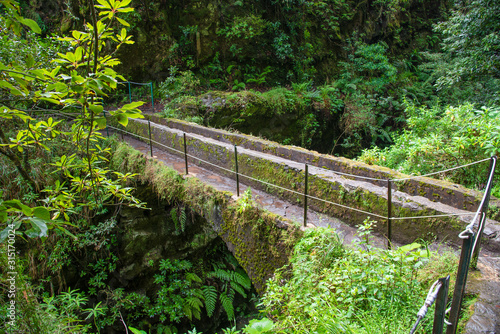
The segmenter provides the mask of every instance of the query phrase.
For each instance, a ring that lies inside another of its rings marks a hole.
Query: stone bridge
[[[150,115],[149,120],[130,120],[126,131],[141,137],[144,142],[134,144],[146,155],[150,152],[149,137],[152,141],[154,155],[178,170],[182,175],[185,171],[184,150],[188,153],[188,169],[198,178],[180,177],[173,183],[176,188],[182,183],[183,202],[204,217],[227,245],[247,272],[259,292],[263,291],[266,281],[276,269],[286,264],[295,241],[300,237],[302,221],[294,217],[298,224],[268,211],[266,205],[242,207],[237,201],[234,181],[229,189],[222,179],[235,179],[236,157],[240,179],[254,191],[260,190],[282,200],[286,207],[300,206],[304,205],[305,178],[305,164],[308,164],[308,187],[309,215],[308,225],[320,225],[320,221],[312,210],[338,218],[352,227],[369,217],[378,221],[379,232],[383,239],[387,229],[388,202],[387,179],[400,180],[392,183],[392,217],[411,219],[392,220],[392,240],[396,243],[408,243],[420,238],[455,245],[461,245],[458,235],[469,222],[482,197],[481,193],[447,182],[424,177],[412,178],[389,169],[325,155],[295,147],[285,146],[250,136],[212,129],[181,121],[161,119]],[[493,198],[490,202],[490,218],[487,222],[482,246],[488,253],[486,260],[496,259],[488,269],[496,278],[485,280],[480,284],[471,284],[481,296],[486,291],[499,291],[498,254],[500,250],[500,225],[495,219],[498,215],[499,201]],[[499,296],[489,293],[472,319],[491,319],[492,314],[500,315],[496,305],[500,304]],[[137,168],[132,160],[120,167],[124,171],[137,172],[143,175],[150,173],[159,173],[160,166],[156,159],[147,159],[142,155],[143,162]],[[203,174],[201,169],[215,171],[218,176]],[[215,180],[210,188],[201,183]],[[327,221],[327,225],[339,228],[338,224]],[[489,327],[494,328],[498,321],[493,321]]]

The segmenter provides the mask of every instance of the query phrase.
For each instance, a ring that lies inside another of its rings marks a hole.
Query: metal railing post
[[[153,82],[150,83],[151,94],[152,110],[153,113],[154,111],[154,98],[153,93],[154,95],[153,88]]]
[[[237,195],[239,198],[240,194],[239,177],[238,166],[237,151],[237,147],[238,146],[234,145],[235,163],[235,169],[236,179]]]
[[[482,234],[484,229],[484,225],[483,221],[486,220],[486,216],[488,209],[491,192],[492,186],[492,182],[488,184],[485,190],[485,200],[482,207],[480,208],[480,212],[479,216],[480,218],[479,225],[477,225],[481,228],[477,231],[476,240],[477,238],[476,245],[472,259],[473,267],[475,267],[477,262],[478,257],[481,244]],[[497,158],[496,156],[491,156],[488,176],[491,177],[491,181],[492,181],[495,171],[496,166]]]
[[[149,136],[150,152],[152,158],[153,156],[152,139],[151,130],[151,123],[148,119],[148,128]]]
[[[188,174],[188,163],[187,150],[187,146],[186,133],[183,133],[183,137],[184,141],[183,142],[184,150],[185,166],[185,170],[187,176]]]
[[[392,220],[391,222],[392,214],[392,182],[389,178],[387,181],[387,211],[388,209],[387,216],[387,240],[388,238],[387,246],[388,250],[392,248],[391,240],[392,242]]]
[[[308,226],[307,225],[307,216],[308,198],[308,164],[305,164],[305,178],[304,197],[304,227]]]
[[[464,231],[463,234],[465,235],[463,241],[460,258],[454,292],[453,294],[450,314],[448,320],[451,324],[447,326],[446,334],[455,334],[456,332],[462,300],[465,292],[465,287],[467,279],[473,244],[475,239],[474,234],[468,231]]]
[[[130,82],[127,82],[128,84],[129,100],[129,102],[132,103],[131,90]]]
[[[106,129],[107,137],[109,137],[109,128],[108,130],[107,120],[106,123]],[[105,119],[106,120],[106,117],[105,110],[103,110],[103,116]]]
[[[447,277],[438,279],[440,283],[441,281],[441,286],[436,299],[435,312],[432,334],[442,334],[444,328],[445,310],[446,310],[449,285],[450,276],[448,275]]]

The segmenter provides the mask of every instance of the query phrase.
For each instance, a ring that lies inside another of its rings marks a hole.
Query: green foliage
[[[267,318],[259,319],[260,320],[254,319],[249,322],[249,324],[243,329],[243,333],[254,334],[266,333],[272,330],[274,326],[274,324],[271,320]]]
[[[462,88],[468,88],[470,95],[464,97],[466,101],[480,101],[484,103],[493,102],[498,103],[498,93],[500,85],[498,53],[500,49],[500,20],[498,16],[500,9],[500,4],[496,1],[471,0],[467,1],[455,1],[455,7],[450,17],[435,27],[438,32],[442,33],[444,37],[443,44],[447,64],[436,82],[438,89],[453,87],[453,89]],[[474,92],[479,92],[480,96],[474,96]]]
[[[207,278],[216,278],[220,284],[219,291],[219,301],[229,320],[233,320],[235,317],[234,301],[236,292],[246,299],[247,295],[246,291],[250,290],[251,286],[250,280],[246,273],[240,268],[234,268],[237,270],[232,270],[223,264],[214,264],[214,271],[208,273]],[[208,287],[205,291],[207,295],[213,294],[213,291],[209,291]],[[233,256],[230,259],[234,266],[235,265]],[[208,302],[213,305],[213,299]]]
[[[289,266],[277,271],[275,277],[269,281],[262,303],[265,313],[274,319],[275,323],[273,331],[287,333],[316,333],[320,332],[347,333],[407,333],[412,326],[416,315],[427,294],[426,288],[417,279],[418,270],[428,263],[428,250],[420,250],[420,245],[414,244],[394,250],[383,250],[372,247],[368,244],[372,222],[366,220],[361,231],[362,242],[353,248],[344,248],[338,235],[331,229],[318,228],[306,230],[303,238],[296,246]],[[425,328],[432,327],[432,315],[421,324]]]
[[[130,2],[113,2],[99,1],[100,16],[104,16],[98,22],[95,8],[91,8],[92,23],[87,24],[85,32],[73,31],[70,37],[58,38],[71,47],[64,53],[60,51],[52,62],[55,66],[47,66],[47,58],[28,56],[20,61],[14,56],[10,57],[16,50],[3,49],[3,56],[0,62],[0,96],[5,97],[0,104],[1,115],[0,122],[14,125],[12,136],[8,137],[3,126],[0,132],[0,153],[17,171],[34,192],[40,195],[44,191],[49,197],[34,196],[49,212],[42,218],[46,221],[20,219],[26,223],[30,221],[36,225],[15,226],[29,237],[46,236],[48,220],[54,220],[51,225],[60,227],[62,221],[70,221],[70,213],[77,214],[85,208],[90,211],[101,209],[102,205],[129,202],[138,204],[130,193],[131,189],[123,187],[120,183],[121,173],[115,173],[116,179],[109,178],[110,171],[97,165],[106,160],[110,149],[101,147],[99,141],[103,138],[97,130],[106,128],[106,119],[100,116],[103,112],[102,97],[108,92],[116,88],[118,79],[124,80],[112,69],[120,62],[104,52],[104,45],[115,43],[115,51],[123,44],[133,44],[124,27],[117,33],[113,27],[117,19],[120,24],[129,25],[116,14],[133,11],[126,5]],[[67,181],[67,185],[58,187],[59,194],[39,183],[31,174],[32,166],[30,156],[50,153],[50,141],[64,141],[71,144],[78,153],[68,156],[55,157],[54,166],[61,180]],[[6,0],[1,3],[9,9],[2,13],[1,23],[7,26],[0,30],[1,38],[20,34],[20,24],[24,24],[36,33],[41,32],[35,22],[21,17],[15,1]],[[40,112],[40,106],[51,108],[56,112],[64,109],[80,110],[74,114],[76,120],[68,132],[61,131],[60,122],[50,118],[43,120],[35,118]],[[125,126],[129,117],[141,117],[138,107],[143,103],[132,103],[110,113],[118,122]],[[2,215],[1,224],[18,219],[24,214],[23,210],[4,210],[8,215]]]
[[[446,108],[435,107],[429,108],[424,106],[418,107],[412,104],[408,104],[406,110],[409,117],[407,121],[408,127],[401,133],[394,136],[394,144],[384,149],[374,148],[369,150],[365,150],[359,159],[367,163],[386,166],[404,173],[413,174],[425,174],[473,162],[497,154],[500,150],[500,142],[499,131],[500,127],[499,118],[500,108],[484,108],[478,109],[469,104],[456,107],[450,106]],[[486,182],[488,165],[486,163],[441,174],[437,176],[469,187],[482,188]]]
[[[200,82],[196,77],[192,71],[178,71],[178,67],[172,66],[169,70],[170,74],[168,78],[160,84],[158,89],[158,93],[160,97],[163,101],[167,101],[173,99],[182,95],[193,95],[197,92]]]
[[[155,283],[159,285],[159,289],[155,303],[148,308],[147,312],[150,317],[159,316],[161,322],[168,320],[173,323],[178,323],[185,317],[192,321],[193,318],[200,319],[204,296],[201,287],[201,279],[194,273],[189,271],[192,267],[191,262],[184,260],[174,260],[164,259],[160,261],[160,273],[155,275]]]

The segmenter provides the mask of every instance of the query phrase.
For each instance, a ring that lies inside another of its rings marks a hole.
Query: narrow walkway
[[[195,177],[221,191],[227,191],[232,193],[236,200],[236,181],[199,166],[194,165],[191,163],[188,167],[189,174],[185,176],[185,161],[182,159],[164,150],[159,149],[155,147],[153,150],[153,158],[163,162],[167,166],[172,168],[185,177]],[[303,207],[298,206],[256,189],[251,189],[252,197],[258,206],[271,212],[296,222],[302,225],[304,211]],[[348,225],[340,220],[309,209],[307,213],[308,219],[308,226],[313,227],[325,227],[330,226],[340,232],[344,239],[345,243],[349,244],[354,241],[359,240],[356,236],[356,229]],[[149,145],[143,142],[129,136],[124,136],[124,139],[133,147],[147,156],[150,156],[150,149]],[[386,248],[386,242],[384,238],[376,235],[375,240],[376,245],[381,248]],[[240,195],[250,187],[244,181],[240,183]]]

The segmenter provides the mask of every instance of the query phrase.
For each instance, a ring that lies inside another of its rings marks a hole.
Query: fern
[[[187,272],[185,278],[187,281],[191,282],[195,282],[202,283],[202,281],[200,277],[194,273],[190,272]]]
[[[223,269],[219,268],[216,269],[216,270],[210,273],[209,272],[209,276],[218,278],[218,279],[223,281],[225,282],[229,282],[232,280],[233,276],[231,273]]]
[[[180,215],[180,222],[181,232],[183,233],[185,230],[185,226],[187,217],[186,215],[185,208],[182,208]]]
[[[230,284],[231,288],[237,292],[245,298],[247,297],[247,296],[243,287],[234,281],[231,281]]]
[[[192,318],[193,314],[192,310],[189,306],[188,304],[184,304],[183,307],[183,312],[186,317],[191,321],[192,321]]]
[[[197,319],[199,320],[201,315],[201,314],[200,310],[203,305],[202,301],[197,297],[193,296],[191,297],[190,297],[185,300],[185,304],[183,306],[183,310],[186,316],[187,316],[191,321],[193,316]]]
[[[233,279],[231,279],[240,285],[246,290],[250,290],[251,286],[251,282],[250,279],[246,273],[241,274],[237,272],[234,272],[233,275]]]
[[[207,312],[207,314],[210,318],[215,310],[215,309],[217,301],[217,289],[213,286],[204,286],[202,289],[205,301],[205,305]]]
[[[179,223],[176,210],[174,207],[170,212],[170,215],[174,223],[175,229],[175,235],[178,235],[179,233]]]
[[[227,294],[223,291],[220,296],[220,300],[223,307],[227,315],[229,320],[235,319],[234,318],[234,307],[233,307],[234,291],[231,297],[231,293]],[[229,292],[233,291],[235,290],[229,290],[231,291]]]

